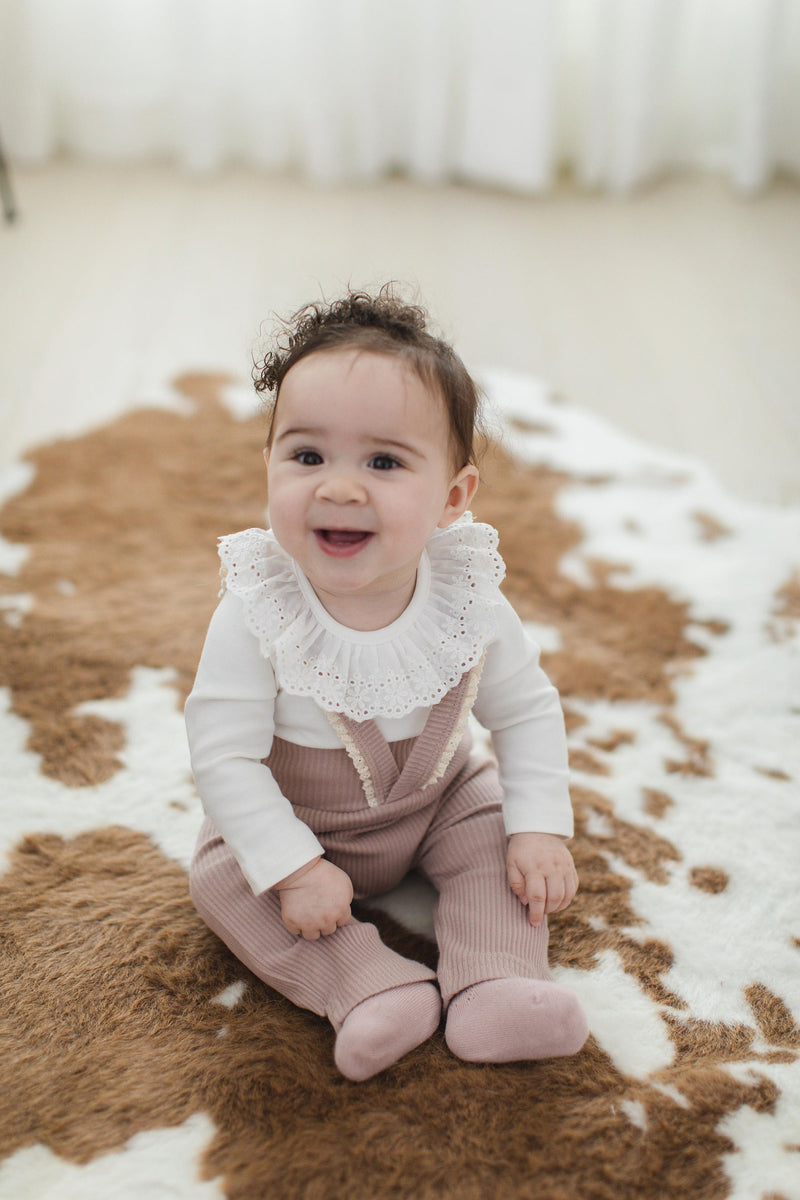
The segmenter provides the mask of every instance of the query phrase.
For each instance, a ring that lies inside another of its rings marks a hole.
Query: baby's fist
[[[578,888],[578,877],[571,854],[560,837],[551,834],[529,833],[517,833],[509,838],[507,860],[508,881],[511,889],[528,908],[528,918],[531,925],[539,927],[545,914],[562,911],[570,904]]]
[[[275,885],[274,889],[279,895],[283,922],[290,933],[308,940],[316,940],[334,933],[351,919],[352,884],[349,875],[321,856]]]

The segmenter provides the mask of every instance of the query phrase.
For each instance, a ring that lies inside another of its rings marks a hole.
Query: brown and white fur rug
[[[511,597],[543,645],[545,665],[562,692],[570,735],[581,890],[569,911],[552,921],[552,957],[558,979],[580,993],[593,1036],[573,1060],[472,1067],[451,1057],[440,1035],[375,1080],[355,1085],[336,1075],[327,1023],[295,1009],[248,974],[203,925],[190,904],[186,871],[201,812],[190,778],[181,712],[217,592],[216,536],[264,521],[263,417],[241,414],[242,385],[207,375],[183,376],[161,408],[137,410],[84,436],[44,446],[6,474],[0,521],[0,786],[2,790],[0,1196],[11,1199],[225,1197],[241,1200],[606,1200],[676,1197],[799,1200],[800,1174],[800,510],[743,505],[725,496],[698,465],[632,441],[521,378],[494,373],[485,382],[506,423],[500,449],[493,450],[475,513],[499,526]],[[385,936],[400,949],[431,962],[430,897],[414,879],[380,905]]]

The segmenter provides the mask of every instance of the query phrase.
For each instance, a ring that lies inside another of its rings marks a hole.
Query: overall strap
[[[424,729],[418,737],[400,776],[388,798],[392,800],[415,790],[423,790],[440,780],[444,775],[464,735],[477,694],[484,661],[483,656],[476,666],[464,674],[458,684],[431,710]]]
[[[326,712],[328,719],[341,741],[359,776],[369,806],[374,807],[383,802],[397,781],[400,772],[386,740],[374,720],[358,722],[343,714]]]
[[[432,709],[423,730],[418,736],[401,772],[398,767],[388,743],[374,720],[358,722],[342,714],[327,713],[328,719],[342,742],[361,780],[368,805],[374,807],[384,802],[394,800],[413,791],[425,789],[443,777],[463,737],[477,693],[483,664],[483,657]]]

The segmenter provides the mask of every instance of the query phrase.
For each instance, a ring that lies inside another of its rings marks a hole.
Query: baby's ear
[[[446,528],[461,516],[466,511],[474,496],[479,482],[478,468],[471,464],[467,464],[455,477],[451,483],[445,507],[438,525],[439,528]]]

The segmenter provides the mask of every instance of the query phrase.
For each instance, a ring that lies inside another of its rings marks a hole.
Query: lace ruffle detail
[[[436,704],[480,659],[496,631],[495,607],[503,601],[498,586],[506,571],[497,549],[497,532],[489,525],[474,522],[469,512],[451,526],[434,534],[421,561],[416,591],[408,609],[386,629],[363,633],[335,623],[315,600],[321,614],[315,613],[302,589],[310,587],[291,558],[285,554],[270,531],[252,528],[220,539],[219,548],[224,586],[243,600],[247,628],[257,637],[262,654],[273,662],[281,688],[292,694],[311,698],[326,711],[343,713],[357,721],[383,717],[403,717],[415,708]]]

